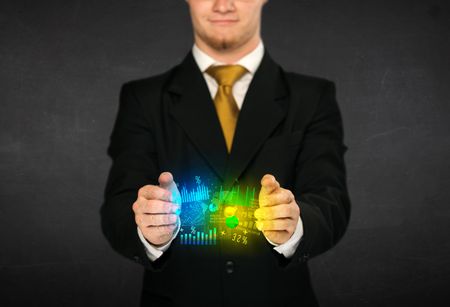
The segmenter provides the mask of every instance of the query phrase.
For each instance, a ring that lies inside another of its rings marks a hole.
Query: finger
[[[298,211],[299,210],[296,211],[292,204],[279,204],[281,205],[266,207],[262,207],[260,208],[255,210],[254,215],[258,220],[272,220],[282,218],[289,218],[293,219],[295,218]]]
[[[149,232],[156,232],[156,235],[160,235],[167,234],[171,236],[175,230],[177,226],[176,224],[171,224],[173,225],[166,225],[154,226],[150,226],[144,227],[144,232],[148,233]]]
[[[286,238],[289,234],[288,232],[284,230],[282,231],[272,231],[267,230],[263,231],[263,233],[266,238],[270,238],[270,241],[277,244],[281,244],[285,242],[286,242]]]
[[[169,233],[171,236],[173,232],[177,227],[176,223],[171,225],[167,225],[155,226],[148,226],[147,229],[153,229],[157,231],[158,233],[162,234]]]
[[[166,214],[175,213],[179,211],[180,206],[171,202],[164,201],[158,200],[145,200],[145,202],[142,206],[142,211],[141,209],[140,213],[151,214]]]
[[[143,214],[145,215],[140,215],[139,220],[140,218],[140,225],[145,226],[143,227],[154,226],[174,225],[177,223],[178,217],[176,214]]]
[[[269,174],[267,174],[262,177],[261,181],[262,191],[263,189],[265,193],[269,194],[271,193],[280,187],[280,186],[278,182],[273,175]]]
[[[154,199],[157,199],[165,201],[171,201],[172,197],[171,192],[158,186],[152,185],[147,185],[141,188],[140,188],[137,195],[143,197],[148,200]]]
[[[171,191],[170,192],[172,196],[171,201],[181,205],[181,197],[176,184],[172,175],[170,172],[162,172],[158,179],[159,184],[160,182],[160,187],[169,191]]]
[[[282,204],[290,204],[295,199],[293,193],[289,190],[283,188],[279,188],[274,192],[270,194],[264,196],[264,198],[261,202],[261,207],[270,206],[274,206]]]
[[[286,230],[284,231],[289,231],[292,229],[291,224],[293,223],[291,219],[276,219],[274,220],[258,221],[255,223],[257,228],[261,231],[269,230],[272,231],[281,231]]]

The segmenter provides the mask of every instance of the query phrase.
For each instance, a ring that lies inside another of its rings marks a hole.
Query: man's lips
[[[211,23],[218,24],[223,24],[223,25],[236,23],[239,20],[224,19],[222,20],[210,20]]]

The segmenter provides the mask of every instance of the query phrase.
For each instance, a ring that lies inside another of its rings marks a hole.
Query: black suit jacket
[[[350,213],[350,201],[347,193],[344,154],[347,148],[343,143],[343,132],[341,116],[335,96],[335,84],[331,81],[316,77],[287,72],[274,62],[266,50],[261,63],[252,80],[239,115],[231,155],[227,154],[225,143],[211,97],[202,74],[190,51],[180,64],[163,74],[125,83],[121,90],[120,104],[108,151],[113,161],[105,190],[105,199],[101,209],[102,229],[113,249],[145,267],[142,295],[142,305],[151,306],[316,306],[317,302],[310,281],[307,260],[324,252],[336,244],[346,230]],[[132,205],[136,199],[138,189],[147,184],[158,184],[157,179],[161,171],[171,171],[177,182],[192,180],[194,176],[211,178],[227,187],[235,185],[260,187],[260,180],[265,173],[273,174],[283,187],[293,192],[300,207],[304,230],[304,235],[293,257],[287,259],[276,252],[263,236],[255,239],[252,248],[243,254],[221,245],[204,247],[180,245],[176,239],[164,254],[154,262],[149,261],[137,234]]]

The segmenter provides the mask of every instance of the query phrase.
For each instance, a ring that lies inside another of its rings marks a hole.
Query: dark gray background
[[[1,0],[0,10],[0,306],[136,306],[141,288],[142,267],[112,252],[101,232],[99,210],[106,178],[111,162],[105,153],[117,110],[120,85],[126,81],[163,72],[182,60],[192,43],[191,25],[186,4],[183,0],[112,1],[37,1]],[[322,306],[436,306],[449,299],[450,271],[449,209],[450,105],[450,6],[448,1],[378,0],[363,1],[301,0],[271,0],[264,10],[262,35],[268,52],[287,70],[324,77],[335,81],[344,123],[349,188],[353,205],[351,221],[347,233],[337,247],[310,261],[314,286]]]

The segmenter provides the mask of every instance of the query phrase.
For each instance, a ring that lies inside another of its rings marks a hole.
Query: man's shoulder
[[[289,81],[297,86],[299,86],[307,88],[317,88],[321,89],[325,86],[330,86],[330,85],[334,86],[335,82],[333,80],[323,77],[320,76],[301,73],[296,72],[292,71],[284,71],[285,78],[289,80]]]
[[[127,81],[122,84],[122,88],[132,88],[133,91],[138,93],[147,92],[161,91],[170,79],[173,74],[173,72],[177,69],[178,65],[176,65],[168,70],[149,76],[141,78],[138,78]]]

